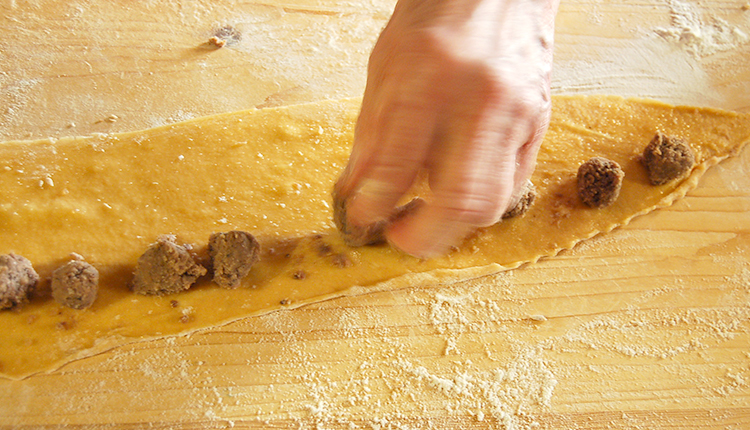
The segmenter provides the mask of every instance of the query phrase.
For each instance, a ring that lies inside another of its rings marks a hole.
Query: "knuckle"
[[[494,62],[476,61],[469,65],[472,71],[469,75],[473,85],[478,91],[482,101],[489,105],[504,106],[520,115],[540,114],[551,106],[549,94],[549,80],[544,76],[533,73],[527,73],[521,65],[519,69],[510,69],[508,64],[498,64]]]

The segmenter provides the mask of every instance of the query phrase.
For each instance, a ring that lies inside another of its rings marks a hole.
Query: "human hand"
[[[372,52],[368,68],[368,78],[349,162],[333,192],[343,203],[346,224],[360,228],[388,222],[386,237],[396,247],[415,256],[429,258],[446,252],[475,229],[496,223],[515,201],[533,170],[538,149],[549,122],[550,108],[550,79],[554,22],[558,0],[400,0]],[[396,206],[423,171],[427,172],[431,193],[426,201],[391,222]]]

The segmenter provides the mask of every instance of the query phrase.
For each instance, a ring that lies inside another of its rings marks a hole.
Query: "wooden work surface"
[[[588,241],[553,258],[506,273],[456,285],[396,291],[335,300],[245,320],[189,336],[133,343],[21,381],[0,380],[0,428],[113,428],[510,429],[750,429],[750,147],[739,155],[709,170],[697,189],[673,206],[639,218],[626,227]],[[135,130],[214,113],[362,94],[368,52],[394,6],[391,0],[175,1],[17,1],[0,4],[0,139],[23,139]],[[716,0],[697,3],[660,0],[609,2],[563,0],[558,20],[554,91],[558,93],[611,93],[750,112],[750,13],[744,1]],[[206,43],[216,29],[230,24],[242,34],[241,40],[217,50]],[[703,31],[699,33],[682,30],[694,24]],[[682,44],[669,39],[682,33]]]

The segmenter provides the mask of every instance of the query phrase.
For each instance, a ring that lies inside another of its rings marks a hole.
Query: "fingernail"
[[[373,179],[366,179],[358,190],[358,195],[366,196],[371,197],[381,197],[387,193],[392,190],[392,186],[387,182],[382,181]]]
[[[383,212],[383,200],[385,195],[386,197],[391,189],[390,183],[370,179],[365,181],[350,201],[347,208],[350,220],[359,225],[365,225],[385,220],[389,215]]]

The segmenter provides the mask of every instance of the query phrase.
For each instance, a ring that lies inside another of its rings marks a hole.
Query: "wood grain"
[[[750,148],[708,171],[698,188],[674,206],[639,218],[626,227],[595,238],[556,257],[506,273],[453,286],[403,290],[335,300],[238,322],[188,336],[130,344],[21,381],[0,380],[0,429],[92,428],[285,428],[646,429],[750,429]],[[390,14],[393,1],[341,2],[308,0],[263,2],[96,1],[56,2],[43,0],[2,4],[0,55],[0,137],[14,139],[133,130],[191,117],[246,108],[360,94],[369,48]],[[573,93],[607,92],[748,111],[750,96],[748,44],[705,58],[695,58],[653,35],[653,28],[671,25],[669,2],[604,2],[579,0],[563,2],[558,20],[555,91]],[[750,35],[750,19],[739,1],[716,0],[693,5],[707,18],[719,17]],[[214,30],[228,24],[240,29],[244,38],[238,45],[213,50],[205,43]]]

